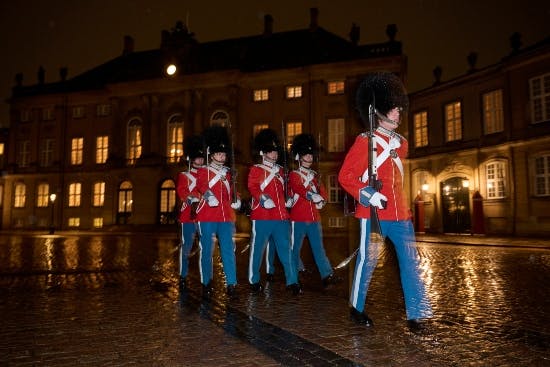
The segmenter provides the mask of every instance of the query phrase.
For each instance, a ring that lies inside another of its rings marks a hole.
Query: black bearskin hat
[[[388,72],[378,72],[376,73],[368,74],[359,86],[356,95],[356,100],[357,108],[361,117],[364,122],[368,122],[369,116],[369,105],[374,103],[374,107],[380,114],[385,115],[391,110],[396,107],[400,107],[405,111],[408,107],[408,98],[407,93],[400,79],[395,74]]]
[[[198,135],[194,135],[187,137],[184,141],[184,151],[186,155],[186,160],[193,160],[196,158],[205,157],[205,153],[204,140],[202,136]]]
[[[203,135],[208,154],[223,152],[229,154],[231,146],[228,132],[226,128],[220,125],[213,125],[203,130]]]
[[[254,139],[254,147],[261,155],[268,152],[275,151],[281,152],[282,148],[278,138],[277,133],[271,129],[267,128],[260,130]]]
[[[295,136],[292,143],[291,148],[291,152],[293,156],[297,159],[301,156],[308,154],[311,154],[315,156],[318,152],[318,147],[313,135],[304,133]]]

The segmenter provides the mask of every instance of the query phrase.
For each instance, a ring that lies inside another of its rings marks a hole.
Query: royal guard
[[[188,165],[187,170],[179,173],[177,179],[176,190],[179,198],[182,204],[178,218],[181,225],[181,242],[179,258],[180,258],[179,281],[181,287],[186,289],[186,279],[188,272],[188,258],[193,245],[195,236],[197,231],[196,216],[196,205],[198,204],[200,195],[197,189],[197,172],[204,164],[205,149],[204,148],[204,141],[201,136],[195,135],[187,138],[184,142],[184,149]]]
[[[327,194],[324,187],[319,180],[317,173],[311,168],[315,158],[319,153],[315,139],[312,135],[303,133],[295,136],[291,146],[291,154],[298,163],[298,168],[290,173],[288,178],[289,192],[291,199],[290,217],[291,223],[291,240],[292,258],[295,269],[300,270],[301,263],[300,253],[304,239],[308,237],[314,259],[321,277],[324,289],[337,281],[332,267],[324,249],[321,219],[319,211],[325,206]]]
[[[206,146],[208,165],[198,170],[197,178],[197,190],[200,194],[201,198],[198,204],[196,218],[200,232],[200,274],[204,297],[210,297],[212,290],[211,282],[213,275],[213,264],[212,260],[214,248],[214,237],[217,235],[225,277],[228,295],[235,296],[237,282],[236,269],[235,244],[234,240],[236,215],[235,210],[239,209],[241,202],[237,195],[233,195],[231,180],[230,168],[225,165],[228,155],[231,149],[228,133],[226,128],[218,125],[214,125],[206,129],[203,134]]]
[[[289,216],[285,204],[285,180],[283,168],[276,163],[282,148],[276,133],[271,129],[263,129],[256,136],[254,140],[254,147],[261,157],[262,162],[251,166],[248,177],[248,187],[252,200],[250,217],[252,221],[252,228],[248,278],[252,292],[259,292],[264,288],[260,282],[260,267],[267,242],[271,238],[276,249],[277,254],[284,268],[287,289],[291,290],[294,295],[302,292],[297,279],[297,274],[291,261],[290,235]]]
[[[341,185],[358,203],[355,214],[360,222],[360,241],[350,295],[350,318],[356,322],[371,327],[373,322],[364,310],[368,287],[386,237],[390,239],[396,251],[404,296],[407,319],[412,326],[419,324],[420,320],[432,316],[432,310],[422,278],[419,255],[416,246],[414,229],[411,220],[404,187],[404,163],[408,150],[408,141],[395,131],[399,126],[408,104],[408,97],[402,82],[395,74],[388,72],[380,72],[367,75],[357,88],[356,103],[362,120],[369,125],[367,131],[359,135],[345,157],[338,178]],[[381,241],[374,241],[370,235],[374,228],[380,235]],[[379,222],[378,229],[370,225],[375,222]]]

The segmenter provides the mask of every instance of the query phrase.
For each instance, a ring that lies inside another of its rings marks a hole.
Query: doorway
[[[471,231],[469,197],[468,180],[461,177],[454,177],[440,183],[440,187],[442,208],[443,230],[446,233],[468,233]]]

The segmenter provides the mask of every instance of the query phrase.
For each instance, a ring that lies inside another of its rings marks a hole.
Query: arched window
[[[49,184],[47,183],[39,183],[37,187],[37,191],[36,206],[39,207],[48,207],[49,203]]]
[[[211,125],[229,126],[229,116],[227,112],[222,110],[217,110],[211,115],[210,124]]]
[[[142,124],[140,119],[136,118],[129,121],[127,131],[127,159],[129,164],[135,164],[137,160],[141,155],[142,151]]]
[[[179,113],[170,117],[168,121],[167,132],[167,161],[170,163],[177,163],[183,155],[184,124],[183,118]]]
[[[486,199],[500,199],[508,197],[507,186],[507,174],[508,166],[506,160],[501,159],[499,160],[494,160],[487,162],[485,166],[486,182]]]
[[[176,203],[176,192],[174,180],[168,179],[161,183],[161,186],[159,196],[159,220],[160,224],[171,224],[175,223],[175,219],[174,211]]]
[[[133,187],[130,181],[125,181],[120,184],[119,188],[118,203],[118,213],[131,213],[132,211],[133,200],[132,199],[132,191]]]

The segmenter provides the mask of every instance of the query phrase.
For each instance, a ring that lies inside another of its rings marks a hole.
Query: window
[[[328,119],[328,152],[340,152],[344,151],[345,137],[345,122],[344,118],[335,118],[331,119]]]
[[[17,208],[21,208],[25,207],[26,195],[26,185],[22,183],[17,183],[15,184],[14,193],[14,207]]]
[[[73,138],[71,142],[71,164],[74,165],[78,165],[83,163],[83,140],[82,136],[77,138]]]
[[[25,167],[29,166],[30,162],[30,140],[24,140],[19,142],[18,163],[20,167]]]
[[[182,116],[178,114],[171,117],[168,122],[167,153],[167,161],[170,163],[177,163],[183,155],[184,124]]]
[[[80,218],[78,217],[69,217],[68,220],[68,226],[71,227],[79,227],[80,225]]]
[[[109,104],[98,104],[96,108],[96,113],[98,117],[102,117],[109,116],[111,113],[111,105]]]
[[[105,189],[105,182],[95,182],[93,185],[93,189],[92,206],[97,207],[101,207],[104,205]]]
[[[506,161],[497,161],[495,162],[491,162],[486,165],[487,189],[487,199],[497,199],[506,197]]]
[[[175,184],[173,180],[167,180],[162,183],[160,191],[160,199],[159,201],[160,205],[159,209],[160,217],[160,224],[170,224],[175,223],[174,211],[176,203],[176,193]]]
[[[328,226],[331,228],[344,228],[345,226],[345,217],[329,217],[328,220]]]
[[[216,110],[212,115],[210,120],[210,124],[213,125],[225,126],[229,126],[230,120],[229,122],[229,117],[228,113],[222,110]]]
[[[261,130],[269,128],[269,125],[267,124],[257,124],[253,125],[253,137],[255,137]]]
[[[5,145],[4,143],[0,143],[0,169],[4,167],[4,157]]]
[[[0,185],[0,207],[4,206],[3,205],[3,202],[4,186],[2,185]]]
[[[461,109],[461,103],[458,101],[445,105],[445,121],[446,133],[447,141],[454,141],[462,139],[462,132]]]
[[[109,137],[107,136],[99,136],[97,137],[96,138],[96,159],[95,159],[97,164],[102,164],[106,163],[108,157],[109,141]]]
[[[286,98],[288,99],[292,99],[301,98],[302,96],[302,86],[290,86],[286,87]]]
[[[269,100],[269,90],[267,89],[255,89],[253,92],[253,100],[254,102],[265,101]]]
[[[293,138],[297,135],[301,133],[302,133],[302,122],[287,122],[286,125],[286,135],[287,149],[290,150]]]
[[[71,207],[79,207],[81,204],[81,183],[71,183],[70,185],[69,183],[68,198],[68,206]]]
[[[531,108],[531,113],[532,123],[537,123],[550,120],[550,73],[549,73],[533,78],[529,80],[529,84]]]
[[[48,167],[52,165],[53,161],[54,139],[48,138],[42,140],[42,144],[40,156],[40,166],[43,167]]]
[[[428,145],[428,122],[427,111],[420,111],[422,112],[415,113],[413,118],[414,122],[414,139],[415,147],[423,147]]]
[[[483,112],[483,118],[484,130],[485,134],[490,134],[500,132],[504,130],[503,121],[503,103],[502,90],[500,89],[483,94],[482,98]]]
[[[344,85],[345,87],[344,81],[340,80],[341,81],[333,81],[329,82],[327,86],[328,90],[328,94],[331,95],[343,94],[344,92]]]
[[[49,184],[45,183],[42,183],[38,185],[37,190],[37,199],[36,203],[37,207],[48,207],[49,203]]]
[[[327,190],[328,198],[327,202],[330,203],[342,203],[343,201],[343,196],[344,194],[338,182],[337,175],[328,175],[328,181]]]
[[[20,122],[27,122],[31,120],[31,115],[29,110],[25,109],[20,111]]]
[[[550,196],[550,154],[546,154],[535,158],[535,196]]]
[[[96,228],[102,228],[103,226],[103,218],[101,217],[97,217],[93,218],[93,227]]]
[[[72,109],[72,117],[75,118],[83,118],[84,116],[85,109],[84,106],[74,106]]]
[[[127,133],[128,137],[127,152],[127,159],[129,164],[135,164],[137,160],[141,155],[142,149],[142,130],[141,121],[138,119],[132,119],[128,125],[128,129]]]
[[[121,213],[131,213],[132,211],[133,200],[132,199],[132,185],[129,181],[125,181],[120,184],[119,189],[118,212]]]
[[[53,120],[54,118],[53,108],[43,108],[42,111],[42,120],[46,121]]]

